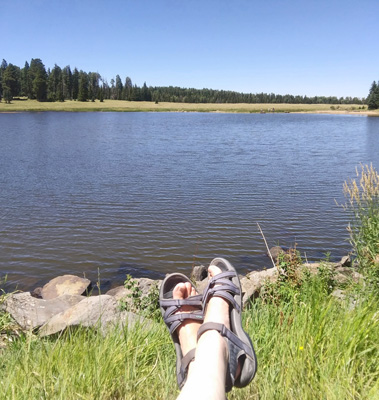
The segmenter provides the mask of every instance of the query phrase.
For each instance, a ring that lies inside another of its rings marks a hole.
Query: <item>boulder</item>
[[[249,301],[258,296],[263,285],[266,280],[268,280],[272,282],[276,281],[278,276],[278,272],[277,268],[272,268],[261,271],[255,271],[251,272],[240,280],[242,289],[242,295],[243,297],[242,302],[245,307],[249,302]]]
[[[136,280],[141,291],[142,291],[142,295],[144,296],[148,295],[153,286],[156,285],[158,289],[160,288],[162,281],[163,280],[155,280],[148,278],[138,278]]]
[[[119,286],[114,288],[113,288],[106,292],[106,296],[107,295],[113,296],[116,300],[120,300],[126,298],[131,292],[131,290],[127,289],[123,286]]]
[[[72,275],[64,275],[55,278],[50,281],[42,288],[41,293],[43,299],[47,300],[51,299],[56,298],[64,294],[75,295],[82,295],[89,287],[91,283],[90,280]]]
[[[336,273],[336,277],[335,278],[338,283],[342,284],[346,283],[350,280],[352,280],[357,283],[362,280],[364,279],[363,275],[359,273],[353,268],[349,267],[337,266],[335,269]]]
[[[199,294],[203,294],[203,293],[206,288],[208,284],[208,278],[205,279],[200,281],[196,281],[195,284],[196,287]]]
[[[275,246],[269,249],[269,253],[267,255],[272,257],[275,263],[278,261],[279,254],[284,253],[285,251],[282,247],[278,246]]]
[[[191,277],[193,281],[201,281],[207,278],[208,274],[208,268],[202,265],[196,265],[198,266],[194,266],[191,273]]]
[[[350,255],[345,255],[347,256],[342,257],[339,264],[344,267],[351,267],[352,265],[352,260]]]
[[[78,326],[99,328],[102,332],[106,332],[110,328],[118,325],[123,326],[128,324],[131,325],[138,321],[142,322],[143,318],[128,312],[120,312],[118,302],[113,296],[107,295],[99,295],[101,296],[87,297],[81,302],[51,318],[46,324],[41,327],[40,332],[41,337],[57,333],[64,330],[69,327],[78,327]]]
[[[31,296],[30,292],[23,292],[9,295],[2,306],[2,309],[10,314],[15,321],[19,324],[22,329],[26,330],[38,328],[47,322],[51,317],[68,309],[74,305],[81,302],[85,297],[77,295],[63,295],[57,298],[50,300],[38,299]]]

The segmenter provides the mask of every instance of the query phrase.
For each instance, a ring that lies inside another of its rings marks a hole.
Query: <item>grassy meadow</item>
[[[179,103],[163,102],[157,104],[153,102],[139,102],[116,100],[109,100],[90,102],[67,101],[61,102],[39,102],[35,100],[13,100],[10,105],[0,101],[0,112],[31,112],[54,111],[78,112],[91,111],[136,112],[203,112],[255,113],[264,112],[271,112],[273,108],[278,112],[298,112],[321,113],[332,113],[343,114],[347,113],[367,115],[379,115],[379,111],[367,111],[367,105],[364,109],[360,109],[361,105],[339,105],[317,104],[248,104],[244,103],[234,104],[219,104]]]

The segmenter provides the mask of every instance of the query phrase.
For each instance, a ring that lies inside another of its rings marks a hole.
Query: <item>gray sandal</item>
[[[257,367],[257,360],[251,340],[248,334],[243,330],[241,317],[242,303],[242,292],[240,282],[236,271],[232,265],[226,260],[222,258],[216,258],[209,264],[219,267],[222,272],[211,279],[203,295],[203,308],[205,308],[212,296],[221,297],[228,301],[230,306],[230,330],[222,324],[209,322],[202,325],[198,332],[198,338],[208,330],[217,330],[221,335],[227,339],[229,354],[228,369],[226,379],[226,392],[229,392],[233,386],[241,388],[246,386],[251,382],[255,375]],[[237,370],[239,363],[241,367],[240,374],[236,376]]]
[[[180,389],[183,387],[186,381],[189,363],[195,359],[195,348],[191,350],[185,355],[183,355],[178,338],[177,329],[184,321],[189,319],[201,322],[203,321],[202,301],[202,295],[191,296],[183,300],[173,299],[173,290],[178,283],[190,282],[193,287],[195,286],[192,283],[185,275],[178,273],[174,273],[167,276],[162,283],[160,290],[159,302],[162,315],[165,323],[173,340],[176,352],[176,366],[177,382]],[[198,309],[191,312],[179,312],[180,308],[185,305],[188,305]]]

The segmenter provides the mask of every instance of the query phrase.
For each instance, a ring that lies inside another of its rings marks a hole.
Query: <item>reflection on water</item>
[[[362,162],[379,166],[379,119],[347,116],[275,114],[121,113],[27,113],[0,115],[0,266],[2,274],[7,274],[10,285],[19,284],[21,288],[39,285],[58,274],[72,273],[107,282],[122,282],[127,272],[158,277],[173,271],[189,272],[193,262],[207,264],[215,255],[229,258],[241,272],[269,266],[264,243],[257,228],[259,222],[270,245],[296,246],[310,261],[319,258],[329,250],[335,260],[349,250],[346,231],[347,217],[335,204],[335,200],[342,202],[342,185],[344,180],[355,175],[355,166]]]

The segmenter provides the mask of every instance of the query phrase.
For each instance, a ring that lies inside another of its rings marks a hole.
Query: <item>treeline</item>
[[[354,97],[315,96],[311,97],[296,95],[280,95],[272,93],[242,93],[233,91],[171,87],[148,87],[145,82],[142,87],[132,84],[131,77],[126,77],[123,82],[119,75],[108,83],[98,72],[86,72],[75,68],[71,70],[70,65],[62,68],[55,64],[52,69],[46,69],[41,59],[32,59],[30,63],[26,62],[23,68],[6,62],[3,58],[0,68],[0,101],[10,102],[13,98],[24,97],[41,101],[63,101],[67,100],[90,101],[109,99],[119,100],[165,102],[204,103],[280,103],[303,104],[365,104],[365,99]]]
[[[368,106],[368,109],[372,110],[377,109],[379,109],[379,81],[377,82],[373,81],[366,102]]]

